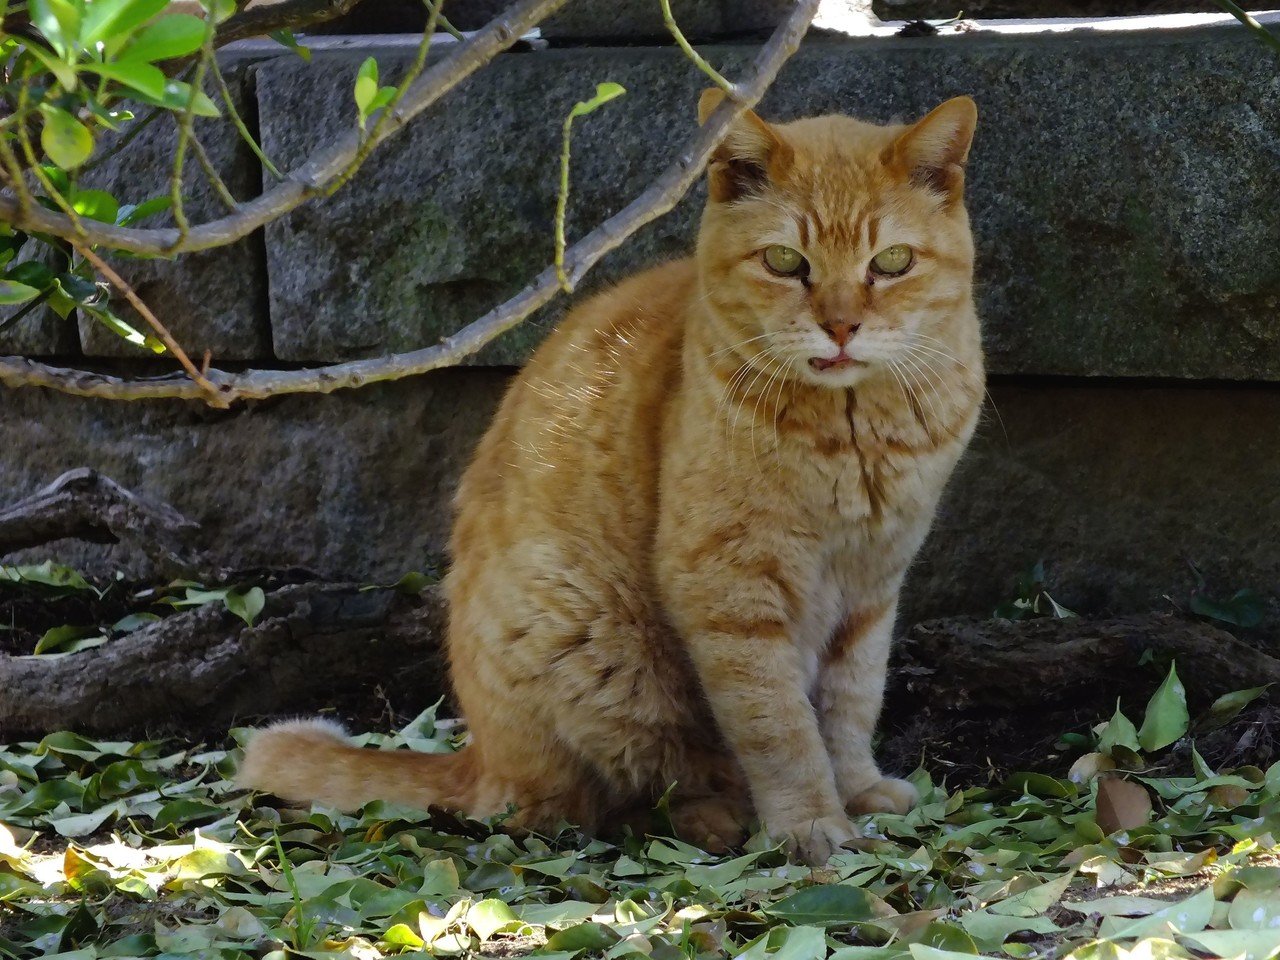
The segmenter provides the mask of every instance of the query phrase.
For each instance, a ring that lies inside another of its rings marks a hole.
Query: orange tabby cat
[[[670,807],[677,830],[715,848],[734,842],[754,817],[804,859],[819,863],[856,835],[849,814],[909,808],[916,796],[909,783],[881,776],[871,751],[900,584],[930,524],[943,487],[975,426],[984,387],[979,329],[971,294],[973,246],[963,199],[963,169],[977,118],[972,99],[949,100],[913,126],[877,126],[834,115],[774,126],[749,113],[732,130],[709,167],[709,196],[694,257],[642,273],[577,308],[546,341],[513,384],[461,484],[446,590],[451,614],[447,643],[453,687],[472,734],[469,747],[446,756],[354,749],[336,726],[320,721],[292,721],[258,732],[247,748],[241,782],[282,796],[350,809],[375,798],[493,816],[515,806],[515,823],[545,830],[564,818],[592,829],[622,822],[677,782]],[[709,90],[699,107],[704,120],[722,96]]]

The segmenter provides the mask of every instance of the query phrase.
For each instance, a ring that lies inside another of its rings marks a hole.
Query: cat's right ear
[[[713,202],[728,202],[759,191],[770,178],[778,178],[793,161],[793,150],[773,127],[749,109],[730,127],[724,139],[713,154],[708,166],[709,195]],[[702,93],[698,107],[699,123],[703,125],[727,95],[719,88],[709,88]]]

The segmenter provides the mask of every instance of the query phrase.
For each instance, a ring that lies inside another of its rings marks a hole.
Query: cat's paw
[[[904,780],[893,778],[883,778],[872,786],[853,796],[846,804],[847,811],[852,815],[880,813],[906,814],[919,800],[919,793],[913,785]]]
[[[862,838],[847,816],[833,815],[814,819],[803,820],[787,823],[771,823],[766,826],[768,834],[776,842],[781,842],[789,855],[811,866],[823,866],[835,854]]]
[[[674,803],[670,812],[671,821],[679,837],[700,846],[709,853],[722,854],[741,845],[747,834],[745,821],[748,817],[740,805],[729,803],[713,797]]]

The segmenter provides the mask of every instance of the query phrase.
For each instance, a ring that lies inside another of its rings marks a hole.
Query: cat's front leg
[[[886,603],[852,613],[835,636],[822,664],[815,698],[822,732],[830,756],[840,797],[849,814],[881,812],[905,813],[919,799],[916,789],[906,781],[882,776],[872,754],[872,740],[882,703],[896,610],[896,597]]]
[[[688,626],[688,647],[719,728],[746,775],[757,814],[768,832],[808,863],[821,864],[858,836],[844,811],[813,707],[808,697],[801,661],[785,620],[767,613],[749,617],[724,608],[710,610]]]

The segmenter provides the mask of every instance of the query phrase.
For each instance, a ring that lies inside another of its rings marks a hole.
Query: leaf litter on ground
[[[0,748],[0,958],[107,958],[470,957],[741,958],[754,960],[952,960],[973,956],[1099,960],[1224,957],[1263,960],[1280,957],[1280,765],[1215,770],[1190,746],[1191,771],[1172,769],[1170,745],[1186,743],[1194,728],[1173,668],[1137,726],[1118,711],[1080,741],[1084,754],[1065,779],[1029,770],[993,786],[951,787],[920,769],[912,776],[922,803],[906,815],[876,815],[859,820],[865,842],[815,870],[791,863],[761,834],[733,855],[714,856],[676,837],[589,838],[567,826],[555,837],[504,832],[501,821],[479,822],[438,811],[428,815],[373,802],[356,814],[295,807],[239,790],[231,782],[245,730],[216,747],[172,741],[95,741],[68,731]],[[452,750],[465,738],[460,722],[436,719],[437,704],[395,734],[363,733],[355,742],[376,749]],[[1209,714],[1246,710],[1260,691],[1244,691]]]

